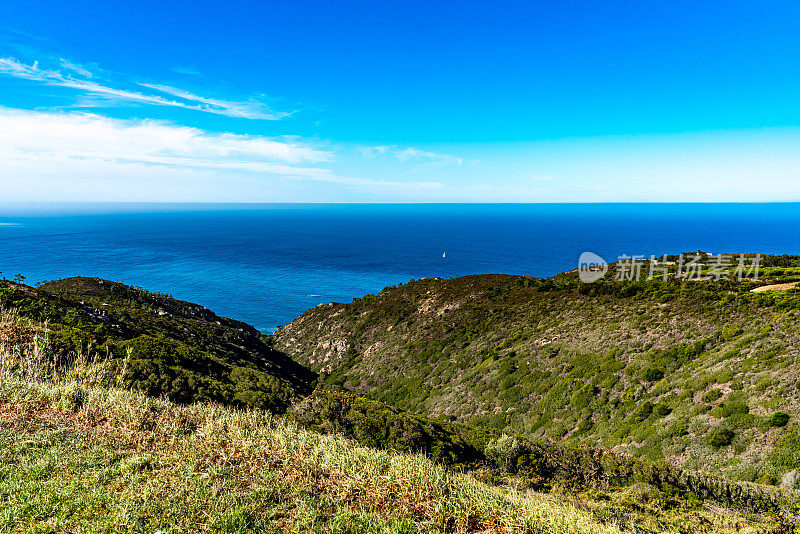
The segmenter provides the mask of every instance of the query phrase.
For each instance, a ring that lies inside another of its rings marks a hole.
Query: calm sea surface
[[[455,276],[478,273],[506,273],[545,276],[575,268],[579,254],[588,249],[611,261],[621,254],[659,255],[687,251],[725,252],[800,253],[800,204],[564,204],[490,205],[112,205],[0,205],[0,271],[6,276],[25,274],[27,283],[78,275],[112,279],[203,304],[220,314],[243,320],[268,333],[316,304],[334,301],[343,302],[413,278]]]

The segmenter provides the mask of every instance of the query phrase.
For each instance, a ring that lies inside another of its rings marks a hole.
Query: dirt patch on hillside
[[[751,290],[751,292],[757,293],[774,290],[783,290],[790,289],[796,287],[799,282],[790,282],[792,283],[775,284],[763,286],[758,287]]]

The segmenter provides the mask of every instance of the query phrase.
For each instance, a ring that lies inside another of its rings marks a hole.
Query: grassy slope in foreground
[[[481,484],[468,475],[455,474],[421,456],[395,454],[360,447],[342,438],[308,432],[263,411],[243,411],[214,404],[179,405],[123,390],[81,386],[76,383],[32,383],[1,377],[0,382],[0,531],[33,532],[276,532],[465,532],[612,533],[617,529],[601,526],[586,513],[545,496],[515,492]]]
[[[777,484],[788,471],[800,468],[800,361],[796,347],[800,344],[800,295],[792,292],[751,293],[747,284],[700,282],[667,282],[578,284],[574,273],[546,280],[500,275],[420,280],[344,304],[323,305],[310,310],[275,335],[275,347],[322,374],[324,387],[339,387],[416,413],[510,431],[524,436],[574,444],[587,443],[652,459],[664,458],[688,468],[716,471],[735,479]],[[782,282],[791,268],[766,272]]]

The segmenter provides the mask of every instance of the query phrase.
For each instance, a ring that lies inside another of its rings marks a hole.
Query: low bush
[[[772,427],[782,427],[786,426],[790,418],[789,414],[785,412],[780,411],[776,411],[770,416],[768,420],[768,424]]]
[[[487,444],[484,452],[487,458],[500,468],[507,472],[515,470],[518,461],[524,452],[524,448],[517,438],[504,434],[498,438],[492,440]]]
[[[705,393],[702,397],[702,401],[708,403],[712,403],[721,398],[724,394],[718,389],[713,389]]]
[[[644,401],[638,408],[634,413],[633,418],[634,422],[641,422],[647,419],[652,414],[654,409],[654,405],[648,401]]]
[[[643,375],[644,380],[648,382],[654,382],[659,380],[664,377],[664,371],[661,369],[651,367],[644,370]]]
[[[725,428],[718,428],[713,431],[709,437],[708,443],[716,448],[727,446],[731,444],[735,435],[733,431],[729,429]]]
[[[653,409],[653,413],[659,418],[664,417],[668,415],[672,412],[671,408],[665,404],[660,403],[655,405]]]

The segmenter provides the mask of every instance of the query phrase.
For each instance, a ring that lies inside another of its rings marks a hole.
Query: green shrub
[[[750,409],[747,403],[739,400],[738,400],[725,403],[725,407],[726,417],[736,414],[749,414]]]
[[[709,437],[709,444],[717,448],[730,445],[735,435],[733,431],[729,429],[725,428],[718,428],[713,431]]]
[[[702,401],[708,403],[712,403],[721,398],[724,394],[718,389],[713,389],[705,393],[702,397]]]
[[[710,412],[712,416],[717,417],[728,418],[736,415],[749,413],[749,406],[745,403],[739,400],[730,401],[730,402],[721,403]]]
[[[711,410],[711,406],[703,404],[697,406],[692,410],[691,414],[694,415],[701,415],[707,413]]]
[[[727,425],[735,429],[742,429],[753,428],[758,425],[759,419],[754,415],[747,413],[733,413],[735,414],[728,415],[725,420]]]
[[[730,341],[738,336],[744,332],[738,325],[727,323],[723,327],[720,333],[720,337],[725,341]]]
[[[687,422],[683,421],[673,424],[669,429],[670,435],[677,437],[681,437],[686,436],[689,434]]]
[[[768,420],[768,424],[772,427],[784,427],[788,422],[790,418],[789,414],[785,412],[780,411],[776,411],[770,416]]]
[[[725,371],[721,372],[713,379],[719,384],[724,384],[732,381],[735,375],[734,371],[730,370]],[[730,353],[736,351],[730,351],[724,356],[734,357],[738,357],[738,353],[729,356]]]
[[[769,377],[765,377],[760,379],[754,386],[754,390],[761,392],[766,391],[768,387],[770,387],[773,382]]]
[[[517,462],[524,452],[524,447],[515,437],[504,434],[498,438],[492,440],[485,446],[485,456],[489,459],[496,465],[505,471],[510,472],[515,469]]]
[[[580,421],[578,427],[577,432],[582,434],[588,432],[594,425],[593,421],[589,418],[585,418]]]
[[[665,404],[660,403],[655,405],[653,409],[653,413],[659,418],[664,417],[668,415],[672,412],[671,408]]]
[[[757,479],[755,483],[774,486],[778,484],[778,480],[777,477],[771,474],[764,474]]]
[[[664,377],[664,371],[661,369],[651,367],[644,370],[642,374],[645,381],[650,382],[654,382],[659,380]]]
[[[645,420],[653,413],[654,405],[648,401],[643,402],[634,413],[633,418],[634,422],[641,422]]]

